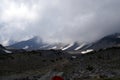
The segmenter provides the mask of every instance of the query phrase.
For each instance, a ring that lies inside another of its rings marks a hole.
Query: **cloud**
[[[120,13],[119,7],[120,1],[118,0],[103,0],[105,1],[97,0],[63,0],[15,0],[1,0],[0,7],[0,37],[1,35],[0,42],[5,45],[9,44],[10,41],[20,41],[24,39],[29,38],[33,36],[37,36],[41,37],[44,41],[53,42],[71,42],[75,41],[86,42],[91,42],[101,38],[102,37],[106,35],[111,34],[117,32],[119,32],[120,28],[119,29]]]

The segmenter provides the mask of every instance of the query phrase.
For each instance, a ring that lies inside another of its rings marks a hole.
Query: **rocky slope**
[[[113,80],[119,80],[120,78],[120,48],[118,47],[115,47],[107,49],[96,51],[98,52],[94,51],[86,54],[77,53],[79,54],[71,54],[67,52],[59,50],[41,50],[35,51],[23,52],[8,54],[0,54],[0,80],[51,80],[52,77],[56,75],[59,76],[63,77],[66,80],[104,80],[108,79]]]
[[[92,49],[96,50],[108,48],[115,46],[120,46],[120,33],[116,33],[111,35],[106,36],[99,40],[91,44],[90,46],[88,45],[90,47],[84,48],[82,49]]]

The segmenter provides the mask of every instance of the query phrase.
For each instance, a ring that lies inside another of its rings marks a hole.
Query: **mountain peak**
[[[9,46],[10,47],[17,49],[22,49],[26,48],[31,49],[35,49],[40,46],[44,44],[40,38],[36,36],[32,38],[24,41],[19,42]]]

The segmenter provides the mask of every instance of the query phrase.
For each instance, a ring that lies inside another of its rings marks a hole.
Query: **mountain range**
[[[16,43],[9,46],[7,46],[7,48],[18,49],[33,50],[39,50],[37,49],[42,50],[54,49],[69,50],[67,51],[72,50],[83,50],[81,51],[85,50],[90,49],[96,50],[103,49],[115,46],[119,46],[120,44],[120,33],[116,33],[111,35],[106,36],[95,42],[89,43],[90,44],[84,43],[75,42],[68,44],[58,43],[50,44],[52,43],[47,43],[43,42],[40,38],[39,40],[38,37],[34,37],[28,40],[23,41],[19,42]]]

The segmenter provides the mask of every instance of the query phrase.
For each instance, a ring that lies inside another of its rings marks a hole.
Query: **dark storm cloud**
[[[29,38],[33,36],[37,36],[41,37],[44,41],[57,42],[70,42],[77,41],[84,42],[82,41],[89,42],[90,42],[98,39],[104,36],[112,33],[119,32],[120,28],[119,26],[120,16],[120,8],[119,10],[120,4],[119,6],[120,2],[119,0],[93,0],[10,0],[1,0],[0,7],[0,33],[1,39],[0,37],[0,42],[4,44],[8,44],[9,40],[13,40],[18,41]]]

